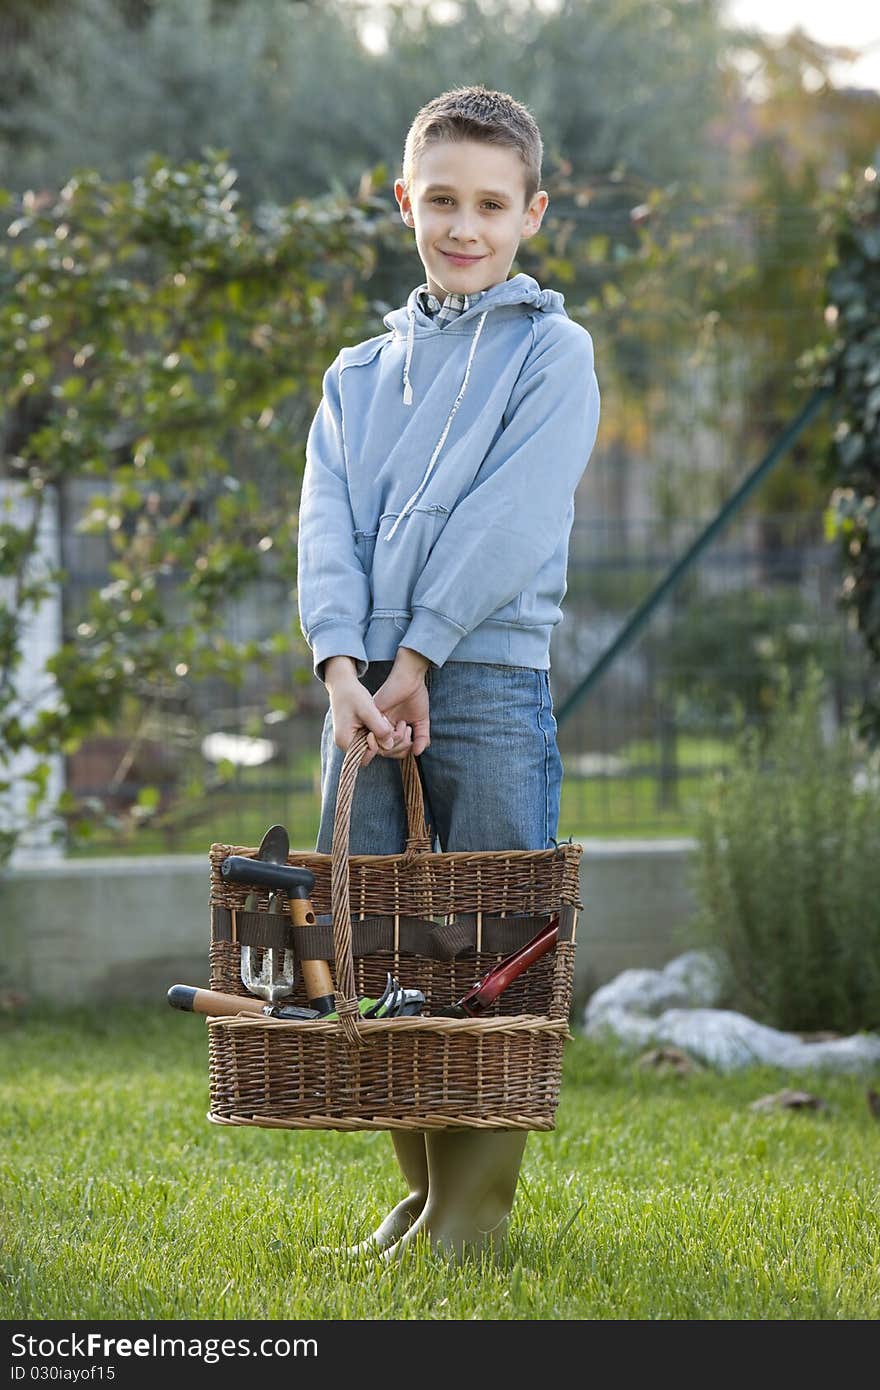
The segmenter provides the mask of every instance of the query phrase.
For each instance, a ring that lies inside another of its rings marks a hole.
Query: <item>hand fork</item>
[[[295,956],[291,947],[279,952],[278,948],[270,947],[263,949],[261,968],[257,971],[255,963],[255,946],[243,946],[241,953],[241,980],[248,991],[261,997],[271,1004],[292,994],[295,986]],[[284,825],[274,825],[267,830],[261,842],[256,858],[267,863],[287,865],[289,850],[289,835]],[[279,890],[270,889],[267,908],[271,914],[279,914],[281,910]],[[258,899],[253,890],[247,897],[244,910],[255,910]],[[281,969],[279,973],[279,953],[281,957]]]

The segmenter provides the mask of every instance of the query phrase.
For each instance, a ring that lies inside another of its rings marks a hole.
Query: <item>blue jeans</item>
[[[430,746],[416,759],[422,784],[426,817],[436,852],[552,849],[557,835],[563,770],[547,670],[485,663],[448,661],[443,667],[426,671],[430,709]],[[349,850],[350,855],[378,855],[402,853],[407,833],[400,762],[376,755],[368,766],[359,768],[352,803]],[[334,745],[332,717],[328,709],[321,737],[322,809],[316,852],[331,853],[338,778],[345,753]],[[387,679],[392,662],[372,662],[361,681],[373,695]]]

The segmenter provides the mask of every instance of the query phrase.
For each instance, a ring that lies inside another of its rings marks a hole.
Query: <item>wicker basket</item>
[[[571,1002],[582,846],[571,842],[543,851],[434,853],[426,826],[419,773],[412,755],[401,763],[408,827],[406,851],[393,856],[348,856],[349,827],[355,780],[366,742],[365,730],[353,739],[340,773],[332,854],[294,854],[288,860],[314,873],[311,903],[317,918],[332,911],[333,926],[282,927],[300,958],[331,959],[339,1020],[287,1021],[254,1014],[209,1019],[211,1120],[220,1124],[345,1130],[458,1128],[553,1129]],[[249,887],[225,881],[220,866],[228,854],[255,855],[256,850],[214,843],[210,850],[212,927],[211,984],[215,990],[246,995],[241,979],[241,949],[279,932],[279,917],[269,914],[266,892],[259,889],[256,910],[243,910]],[[524,972],[497,1000],[490,1015],[479,1019],[431,1017],[431,1010],[454,1002],[489,968],[525,942],[558,913],[558,945]],[[403,984],[423,991],[427,1001],[420,1017],[363,1020],[357,1009],[358,997],[381,994],[389,972]],[[301,979],[287,1002],[306,1004]]]

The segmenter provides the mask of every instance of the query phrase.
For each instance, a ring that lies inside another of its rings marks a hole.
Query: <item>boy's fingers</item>
[[[380,738],[381,748],[386,751],[390,751],[395,749],[400,746],[405,737],[406,726],[403,720],[399,720],[396,726],[391,726],[392,732],[385,738]]]
[[[377,753],[380,739],[383,747],[393,746],[394,729],[389,720],[378,710],[374,709],[355,712],[351,722],[347,724],[343,718],[334,719],[334,742],[343,752],[347,752],[356,733],[364,730],[368,734],[367,748],[371,750],[373,757]]]
[[[376,734],[372,731],[368,733],[366,750],[360,764],[361,768],[368,766],[375,756],[386,753],[394,757],[401,757],[410,751],[409,744],[412,732],[402,719],[397,725],[393,733],[384,739],[377,739]]]
[[[372,750],[374,754],[378,751],[380,743],[383,748],[389,748],[393,746],[394,736],[394,728],[390,721],[376,709],[362,717],[362,726],[368,733],[367,747]]]
[[[364,722],[376,739],[382,742],[382,746],[386,748],[393,746],[394,736],[394,727],[391,721],[375,707]]]
[[[410,726],[405,725],[403,733],[398,743],[398,756],[402,758],[410,754],[412,750],[412,731]]]
[[[396,760],[401,760],[412,752],[412,729],[401,719],[396,727],[395,734],[390,747],[384,740],[376,749],[377,754]]]

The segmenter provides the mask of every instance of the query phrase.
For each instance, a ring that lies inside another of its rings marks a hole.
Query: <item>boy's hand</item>
[[[332,658],[325,667],[325,683],[329,692],[334,734],[334,744],[343,751],[347,751],[356,732],[363,728],[369,729],[374,751],[362,757],[360,766],[366,766],[375,754],[378,738],[391,754],[396,739],[402,743],[406,735],[406,726],[401,719],[396,731],[391,723],[377,708],[371,695],[358,679],[354,663],[345,658]]]
[[[400,759],[411,752],[418,757],[430,743],[429,696],[425,680],[425,672],[429,664],[427,659],[415,651],[400,647],[390,674],[373,698],[379,713],[387,715],[395,727],[395,739],[390,751],[381,738],[372,733],[368,736],[367,751],[361,765],[366,767],[375,755]]]

